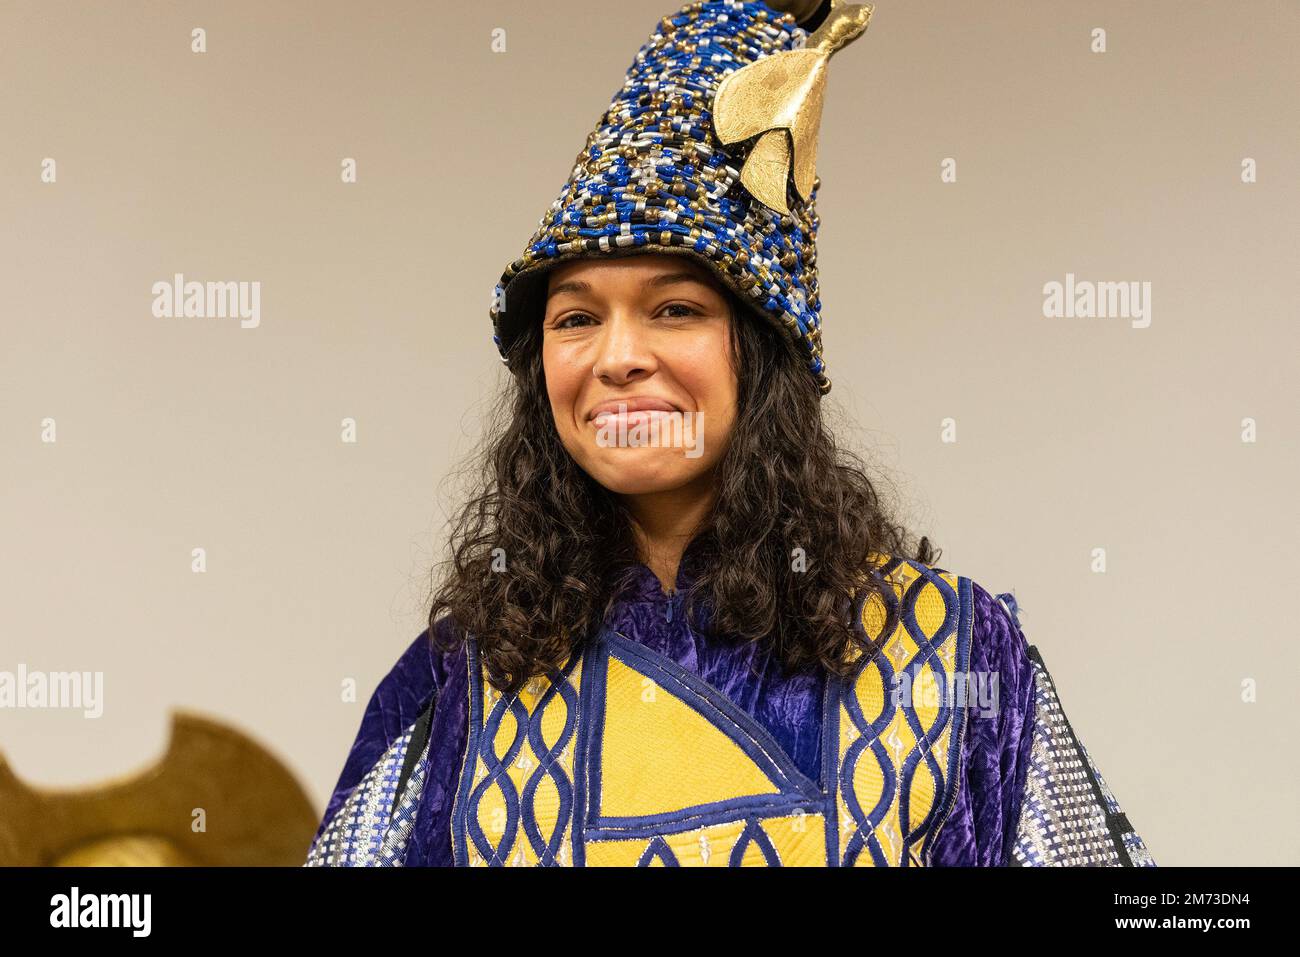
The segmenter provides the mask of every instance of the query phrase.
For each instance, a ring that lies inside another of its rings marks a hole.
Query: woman
[[[308,858],[311,865],[1009,865],[1153,863],[1065,719],[1046,669],[1018,626],[1014,600],[937,567],[927,538],[916,544],[886,513],[859,460],[836,449],[819,404],[830,385],[822,355],[816,262],[815,143],[827,59],[865,30],[871,7],[841,4],[700,2],[662,20],[522,256],[504,271],[492,313],[496,345],[513,376],[485,458],[481,487],[462,512],[453,539],[453,562],[432,605],[429,624],[375,691]]]

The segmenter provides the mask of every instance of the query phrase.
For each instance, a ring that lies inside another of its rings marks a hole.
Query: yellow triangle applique
[[[604,718],[600,757],[600,813],[602,817],[636,817],[669,813],[687,808],[744,797],[782,793],[781,786],[765,773],[734,739],[689,704],[630,665],[611,655],[607,659]],[[729,720],[719,713],[718,721]]]

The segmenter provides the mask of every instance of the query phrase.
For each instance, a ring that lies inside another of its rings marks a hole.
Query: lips
[[[588,421],[595,421],[598,416],[612,414],[616,415],[625,412],[629,415],[638,412],[672,412],[681,411],[678,407],[665,400],[654,397],[638,396],[603,402],[592,408],[588,415]]]

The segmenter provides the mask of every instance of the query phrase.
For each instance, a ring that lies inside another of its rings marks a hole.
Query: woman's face
[[[707,268],[687,256],[649,253],[610,259],[580,259],[557,266],[549,272],[542,350],[547,391],[558,433],[566,449],[588,474],[615,494],[636,495],[675,490],[694,482],[707,482],[725,448],[735,420],[738,391],[730,340],[730,308],[727,296]]]

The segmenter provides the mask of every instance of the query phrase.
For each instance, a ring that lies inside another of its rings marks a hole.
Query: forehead
[[[700,282],[720,291],[719,284],[709,270],[689,256],[658,253],[640,253],[608,258],[589,257],[561,263],[547,272],[547,295],[560,283],[578,281],[590,283],[647,277],[662,273],[687,273]]]

